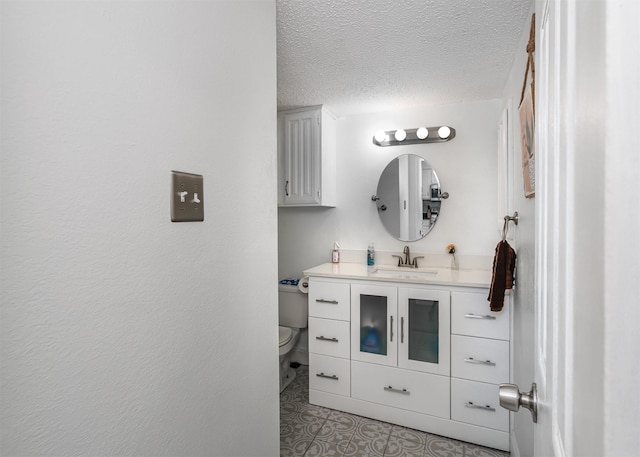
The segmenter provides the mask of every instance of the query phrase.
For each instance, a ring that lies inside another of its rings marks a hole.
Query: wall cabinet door
[[[279,206],[335,206],[335,119],[320,106],[316,106],[303,109],[281,112],[278,117],[279,137],[279,187]]]
[[[320,177],[320,110],[307,111],[290,113],[283,115],[284,131],[284,155],[282,183],[284,187],[283,205],[307,204],[318,204],[320,199],[319,181]]]
[[[397,288],[390,286],[352,284],[351,289],[351,360],[356,360],[391,366],[397,366],[397,344],[398,340],[397,327]]]
[[[402,368],[443,375],[450,375],[450,296],[448,291],[419,289],[415,288],[398,288],[399,323],[399,355],[398,366]]]

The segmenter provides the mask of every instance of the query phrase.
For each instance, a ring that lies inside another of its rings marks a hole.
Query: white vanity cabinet
[[[351,287],[351,344],[352,360],[356,360],[397,367],[397,350],[398,346],[397,325],[397,288],[392,286],[353,283]]]
[[[419,288],[413,288],[360,283],[351,285],[351,343],[352,359],[362,361],[448,376],[450,367],[450,300],[448,291]]]
[[[486,293],[452,292],[451,383],[451,419],[506,432],[509,432],[509,415],[507,410],[499,406],[499,384],[510,380],[510,297],[505,297],[505,303],[502,311],[494,314],[488,310]]]
[[[335,206],[336,194],[336,139],[335,118],[320,105],[281,112],[278,113],[278,154],[279,160],[278,199],[279,206]]]
[[[398,367],[440,375],[449,376],[450,370],[450,292],[446,290],[436,290],[428,288],[406,287],[398,287],[399,315],[398,322],[400,326],[399,333],[400,341]]]
[[[450,393],[449,365],[450,321],[449,291],[401,287],[393,285],[381,285],[362,282],[351,284],[351,356],[352,398],[449,419],[450,415],[449,397]]]
[[[305,274],[321,271],[329,277],[310,275],[309,312],[309,347],[310,403],[408,427],[504,450],[509,450],[509,412],[499,406],[498,384],[511,382],[510,353],[510,309],[509,296],[505,296],[505,306],[499,314],[491,312],[487,301],[488,289],[483,282],[478,285],[447,283],[432,284],[371,278],[366,272],[361,275],[349,265],[329,265],[325,268],[306,270]],[[342,278],[339,271],[347,272]]]
[[[309,278],[309,321],[308,325],[309,345],[309,386],[311,390],[349,397],[351,389],[350,362],[350,282],[335,280],[327,280],[323,278]]]

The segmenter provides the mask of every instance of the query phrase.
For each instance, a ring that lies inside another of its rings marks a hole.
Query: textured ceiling
[[[308,105],[323,104],[339,115],[379,111],[415,105],[429,105],[496,98],[500,97],[516,53],[526,51],[517,48],[523,31],[529,27],[531,0],[277,0],[278,105],[280,109]]]

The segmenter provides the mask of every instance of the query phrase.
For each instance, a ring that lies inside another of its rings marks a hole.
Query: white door
[[[637,2],[587,2],[572,0],[541,0],[537,2],[536,85],[536,304],[534,375],[538,390],[538,419],[534,429],[534,455],[547,457],[579,455],[639,455],[637,382],[638,364],[631,368],[628,361],[638,360],[638,304],[637,285],[639,257],[638,148],[640,142],[638,132],[639,33],[640,9]]]

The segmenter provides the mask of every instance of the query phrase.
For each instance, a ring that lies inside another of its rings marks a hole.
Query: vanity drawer
[[[505,296],[503,309],[499,312],[493,312],[489,310],[488,291],[484,293],[458,292],[452,291],[451,296],[451,325],[452,333],[456,334],[474,336],[497,339],[509,340],[510,334],[510,296]]]
[[[457,421],[509,432],[509,416],[508,411],[499,405],[499,387],[498,385],[452,378],[451,381],[451,419]]]
[[[309,316],[316,317],[348,321],[350,318],[350,284],[325,281],[319,278],[310,278],[309,283],[309,300],[308,304],[309,308]]]
[[[350,330],[350,323],[347,321],[342,321],[310,317],[309,320],[309,352],[319,354],[349,359],[350,355],[350,346],[349,342]]]
[[[351,362],[352,388],[352,397],[367,401],[440,417],[448,419],[450,415],[450,405],[449,401],[450,387],[450,377],[412,371],[362,362]]]
[[[309,353],[309,388],[312,390],[317,390],[344,396],[350,396],[350,360]]]
[[[506,341],[451,335],[451,376],[472,380],[493,383],[502,383],[509,382],[509,342]]]

